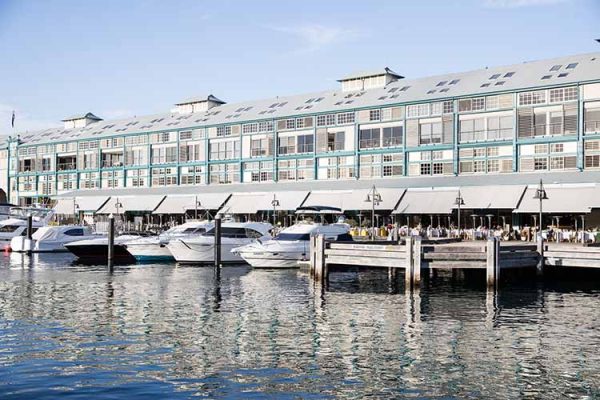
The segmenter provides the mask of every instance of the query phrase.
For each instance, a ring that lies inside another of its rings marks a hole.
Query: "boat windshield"
[[[310,234],[308,233],[299,234],[291,233],[279,233],[274,239],[274,240],[285,241],[306,241],[310,240]]]
[[[11,233],[17,230],[20,226],[21,225],[5,225],[0,227],[0,233]]]

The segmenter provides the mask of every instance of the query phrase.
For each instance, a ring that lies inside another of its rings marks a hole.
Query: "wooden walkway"
[[[488,286],[497,286],[502,270],[520,268],[531,268],[542,274],[544,266],[563,267],[577,267],[600,268],[600,247],[585,247],[574,244],[532,244],[513,242],[501,242],[495,238],[485,241],[466,242],[442,240],[424,240],[419,237],[409,237],[397,243],[377,243],[327,242],[320,236],[311,239],[311,275],[321,281],[327,281],[330,265],[387,268],[391,277],[395,276],[398,270],[404,270],[406,283],[412,285],[420,285],[421,269],[480,269],[486,271],[486,279]]]

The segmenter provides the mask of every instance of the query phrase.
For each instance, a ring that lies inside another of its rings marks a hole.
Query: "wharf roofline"
[[[35,145],[67,140],[98,139],[105,137],[207,127],[224,124],[236,124],[297,116],[354,111],[365,108],[372,108],[466,97],[482,96],[497,93],[521,91],[591,82],[600,80],[600,52],[596,52],[475,70],[413,79],[397,79],[382,87],[359,91],[333,90],[229,104],[223,104],[222,100],[210,95],[200,98],[219,104],[205,111],[183,114],[175,112],[116,120],[108,120],[70,129],[54,128],[19,133],[23,145]],[[178,104],[191,104],[184,102],[200,99],[196,97]],[[551,71],[554,66],[560,66],[559,70]],[[575,67],[566,69],[570,64]]]

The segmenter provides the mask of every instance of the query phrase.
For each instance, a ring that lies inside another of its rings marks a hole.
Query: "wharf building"
[[[546,210],[555,222],[574,224],[583,215],[595,220],[595,211],[600,205],[600,71],[600,52],[409,80],[388,68],[350,75],[339,80],[340,89],[231,104],[211,94],[182,101],[165,114],[106,121],[90,112],[65,118],[63,127],[10,135],[0,150],[0,185],[14,204],[52,203],[60,213],[106,214],[112,212],[134,215],[184,214],[196,208],[249,216],[271,210],[273,195],[278,196],[279,211],[292,211],[300,205],[332,205],[354,213],[372,209],[364,200],[373,185],[383,196],[378,208],[381,214],[413,216],[427,223],[454,219],[458,189],[464,196],[465,221],[479,226],[484,215],[498,223],[533,224],[532,216],[537,214],[537,203],[530,198],[542,178],[550,194]]]

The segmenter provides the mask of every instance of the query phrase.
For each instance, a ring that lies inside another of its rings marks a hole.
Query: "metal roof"
[[[233,124],[256,120],[271,120],[290,116],[332,112],[341,112],[367,107],[382,107],[391,105],[443,99],[452,97],[485,95],[492,93],[572,84],[589,81],[600,80],[600,53],[589,53],[499,67],[414,79],[404,79],[393,82],[382,88],[375,88],[360,92],[325,91],[307,94],[288,96],[231,104],[224,104],[206,111],[189,114],[167,113],[141,117],[137,117],[92,124],[82,128],[67,129],[53,128],[32,132],[21,132],[21,139],[27,144],[38,144],[66,140],[82,139],[87,138],[94,139],[106,136],[174,130],[223,124]],[[560,70],[550,72],[551,67],[561,65]],[[552,75],[550,79],[541,79],[547,75]],[[567,65],[576,65],[568,70]],[[568,74],[559,78],[559,74]]]

